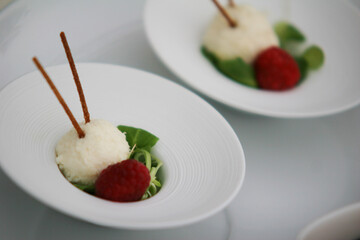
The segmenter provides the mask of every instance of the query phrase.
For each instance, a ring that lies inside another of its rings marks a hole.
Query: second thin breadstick
[[[85,122],[86,123],[90,122],[90,114],[89,114],[85,98],[81,84],[76,68],[70,49],[69,45],[68,43],[64,32],[61,32],[60,35],[62,41],[67,57],[70,67],[72,72],[79,96],[83,111]]]

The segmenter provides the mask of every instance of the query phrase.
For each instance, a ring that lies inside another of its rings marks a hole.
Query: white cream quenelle
[[[130,151],[128,142],[126,140],[126,136],[112,124],[105,120],[92,119],[88,124],[81,123],[80,125],[86,136],[80,139],[75,129],[73,128],[62,137],[56,146],[56,161],[61,171],[69,181],[77,183],[89,184],[93,184],[102,170],[111,165],[121,161],[127,159]]]
[[[272,46],[279,46],[279,41],[271,25],[265,15],[251,6],[243,5],[238,5],[236,6],[229,6],[225,8],[232,19],[236,22],[237,26],[235,28],[230,27],[224,16],[219,13],[213,20],[207,30],[204,36],[203,43],[206,49],[214,54],[219,58],[223,60],[230,60],[239,57],[243,59],[247,63],[252,63],[260,52]]]

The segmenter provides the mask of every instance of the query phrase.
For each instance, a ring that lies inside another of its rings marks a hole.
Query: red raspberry
[[[292,88],[297,84],[300,79],[300,71],[298,66],[295,60],[287,52],[280,48],[276,47],[270,47],[258,55],[254,63],[256,78],[260,88],[271,90],[284,90]]]
[[[143,195],[148,187],[150,183],[150,175],[149,171],[144,164],[134,159],[129,159],[109,166],[101,172],[98,178],[95,183],[95,195],[101,198],[113,201],[122,202],[128,202],[140,200]]]

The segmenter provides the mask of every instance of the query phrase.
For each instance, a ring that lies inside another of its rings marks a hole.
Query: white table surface
[[[227,119],[237,134],[245,149],[247,168],[245,181],[242,189],[227,209],[206,220],[189,226],[166,230],[134,231],[104,228],[71,218],[51,209],[32,198],[21,190],[0,170],[0,240],[24,239],[89,239],[158,239],[235,239],[254,240],[264,239],[284,240],[295,239],[299,231],[311,221],[333,210],[360,200],[360,107],[334,116],[313,119],[291,120],[269,118],[247,114],[230,108],[204,97],[211,104]],[[144,0],[109,0],[105,1],[85,0],[70,1],[42,0],[23,1],[18,0],[0,11],[0,89],[20,76],[35,69],[30,58],[35,55],[47,66],[65,63],[66,59],[59,36],[60,31],[66,32],[76,62],[102,62],[129,66],[158,74],[186,87],[182,82],[166,69],[153,52],[146,38],[142,21]],[[360,6],[359,1],[354,0],[356,4]]]

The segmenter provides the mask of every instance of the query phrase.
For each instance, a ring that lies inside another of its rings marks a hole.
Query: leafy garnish
[[[159,139],[159,138],[143,129],[137,128],[121,125],[119,125],[118,128],[120,131],[126,134],[126,139],[129,144],[131,148],[136,145],[136,148],[141,149],[143,149],[149,152],[150,152],[152,147],[156,144]]]
[[[95,194],[95,185],[93,184],[89,185],[80,183],[72,183],[73,185],[81,190],[82,190],[90,194]]]
[[[206,47],[202,46],[201,49],[202,54],[217,68],[218,60],[218,59],[215,54],[211,53],[212,52],[208,51]]]
[[[219,61],[218,63],[218,67],[223,74],[234,80],[247,86],[256,88],[257,87],[257,83],[255,79],[254,71],[252,66],[246,63],[240,58],[237,58],[233,60],[229,60]]]
[[[145,130],[137,128],[121,125],[119,125],[118,128],[120,131],[126,134],[126,139],[132,149],[129,158],[135,159],[145,165],[149,171],[151,179],[149,186],[145,193],[142,197],[142,200],[149,198],[157,193],[160,189],[162,185],[160,181],[157,179],[157,175],[158,171],[163,164],[162,161],[150,153],[152,148],[157,142],[159,138]]]
[[[307,63],[309,68],[313,70],[319,69],[323,64],[325,58],[324,53],[320,47],[315,45],[308,47],[305,51],[302,56],[305,60]]]
[[[143,149],[136,149],[130,157],[131,158],[133,158],[141,162],[147,167],[150,172],[152,164],[151,154],[147,151]]]
[[[308,71],[308,64],[306,60],[302,57],[296,57],[294,58],[299,68],[301,76],[299,81],[298,84],[298,85],[302,83],[305,78],[307,77]]]
[[[320,47],[314,45],[307,48],[302,55],[299,51],[301,48],[302,43],[306,40],[305,36],[294,26],[284,21],[282,21],[275,24],[274,29],[280,41],[281,47],[294,57],[296,61],[300,71],[301,77],[298,85],[303,82],[303,80],[307,77],[309,70],[314,70],[319,69],[323,65],[324,61],[324,54]]]
[[[279,21],[281,22],[276,23],[274,27],[275,32],[277,35],[280,41],[280,44],[282,48],[288,43],[291,42],[304,42],[306,39],[303,33],[294,26],[289,23],[284,21]]]
[[[135,159],[143,163],[148,169],[150,173],[151,180],[148,188],[142,197],[142,200],[149,198],[157,193],[160,189],[162,185],[158,179],[157,180],[157,175],[158,171],[163,164],[161,160],[158,159],[158,158],[151,154],[147,151],[143,149],[135,149],[135,150],[131,156],[131,158]]]
[[[307,77],[309,70],[314,70],[318,69],[323,65],[325,57],[324,53],[320,47],[314,45],[306,49],[304,53],[301,53],[303,48],[303,44],[306,40],[305,35],[297,28],[293,25],[285,21],[279,21],[274,25],[274,30],[279,39],[280,47],[293,56],[300,70],[301,77],[298,83],[299,84]],[[229,60],[223,60],[219,58],[202,45],[201,50],[202,54],[208,59],[217,70],[226,76],[244,85],[255,88],[258,88],[253,66],[246,63],[240,58],[237,58]]]
[[[252,66],[244,62],[241,58],[237,58],[232,60],[223,60],[219,59],[216,55],[207,50],[203,45],[201,49],[202,54],[212,63],[214,67],[226,76],[238,82],[250,87],[257,87],[257,83],[255,79],[254,72]]]
[[[162,185],[157,177],[158,171],[163,164],[162,161],[150,153],[151,149],[157,142],[159,138],[150,133],[145,130],[137,128],[127,126],[119,125],[118,128],[121,132],[126,133],[126,139],[132,149],[129,155],[129,159],[135,159],[145,165],[149,171],[150,175],[150,182],[149,186],[144,194],[141,199],[143,200],[149,198],[157,193],[160,189]],[[73,185],[81,190],[93,195],[95,195],[95,184],[85,184],[72,182]]]

